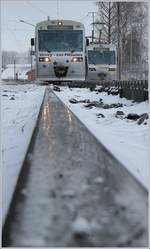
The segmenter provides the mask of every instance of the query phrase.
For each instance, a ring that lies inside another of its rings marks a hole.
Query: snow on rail
[[[40,108],[43,98],[45,90],[45,86],[27,85],[2,85],[1,89],[2,105],[2,166],[3,164],[2,173],[3,178],[2,181],[2,205],[3,209],[2,216],[3,222],[4,222],[11,200],[16,184],[25,155],[37,120]]]

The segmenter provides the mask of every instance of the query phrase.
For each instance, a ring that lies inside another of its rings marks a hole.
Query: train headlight
[[[72,62],[83,62],[83,57],[73,57],[71,61]]]
[[[45,62],[49,62],[50,61],[49,57],[45,57]]]
[[[49,57],[39,57],[39,62],[50,62],[51,61]]]
[[[61,26],[62,24],[61,20],[60,22],[59,20],[58,25]]]

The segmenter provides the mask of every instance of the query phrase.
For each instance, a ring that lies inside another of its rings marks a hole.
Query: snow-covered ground
[[[17,75],[18,79],[22,80],[26,80],[28,78],[26,73],[31,69],[31,65],[29,64],[16,64],[15,67],[15,72]],[[6,69],[3,70],[2,75],[2,79],[9,80],[13,80],[14,78],[14,65],[12,64],[8,64],[6,68]]]
[[[2,201],[3,211],[2,213],[3,223],[9,207],[9,206],[16,184],[25,155],[36,123],[40,108],[43,98],[45,90],[45,86],[27,85],[1,85],[1,93],[2,127],[2,162],[3,166],[2,171]]]
[[[133,112],[139,114],[148,113],[148,102],[138,103],[133,103],[125,98],[121,99],[117,96],[107,95],[107,93],[101,93],[97,94],[87,89],[69,89],[66,87],[62,87],[62,92],[55,92],[60,99],[73,111],[95,136],[118,158],[139,181],[148,189],[148,125],[138,125],[136,121],[118,118],[115,117],[116,111],[120,110],[124,112],[126,115]],[[4,222],[18,177],[22,163],[24,159],[36,122],[44,94],[45,88],[44,86],[30,85],[1,85],[2,113],[2,160],[3,166],[2,173],[3,177],[2,186],[3,219]],[[93,107],[92,109],[86,108],[84,103],[71,104],[68,100],[72,98],[80,100],[86,99],[95,100],[103,99],[104,104],[117,103],[123,103],[124,107],[107,109]],[[105,118],[95,116],[100,113],[104,114]]]
[[[138,126],[137,121],[129,120],[125,118],[118,118],[114,116],[118,110],[123,111],[125,115],[131,113],[135,113],[140,115],[149,112],[149,107],[148,102],[137,103],[133,103],[132,101],[105,93],[104,92],[96,94],[96,91],[92,92],[88,89],[72,88],[71,90],[66,87],[61,87],[62,92],[55,92],[58,97],[70,108],[87,127],[99,140],[104,146],[108,148],[111,153],[136,177],[146,188],[148,188],[149,178],[149,162],[148,149],[149,145],[148,126],[143,124],[139,125]],[[100,98],[103,99],[104,104],[121,103],[123,104],[123,107],[106,109],[93,107],[92,109],[86,108],[84,103],[73,104],[68,101],[72,98],[79,100],[90,99],[90,101],[98,101]],[[99,117],[99,118],[95,115],[101,113],[105,116],[105,118]]]

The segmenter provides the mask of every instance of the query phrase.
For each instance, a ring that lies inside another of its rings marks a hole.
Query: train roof
[[[84,24],[83,24],[80,22],[71,20],[55,19],[53,20],[48,20],[42,21],[36,24],[36,29],[40,29],[40,27],[45,28],[47,29],[47,25],[58,26],[59,26],[59,23],[62,23],[62,26],[75,26],[74,28],[80,29],[79,28],[83,29],[84,28]]]

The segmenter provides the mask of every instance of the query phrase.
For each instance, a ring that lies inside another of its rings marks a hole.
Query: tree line
[[[98,9],[98,13],[96,21],[96,36],[100,39],[102,43],[112,43],[117,46],[118,56],[118,78],[138,78],[136,79],[148,78],[148,3],[146,2],[102,2],[98,1],[96,4]],[[98,23],[103,23],[103,27],[100,31],[100,24]]]
[[[30,51],[25,52],[21,53],[14,51],[7,51],[3,50],[2,53],[2,68],[4,69],[6,68],[8,64],[30,64],[31,62]]]

